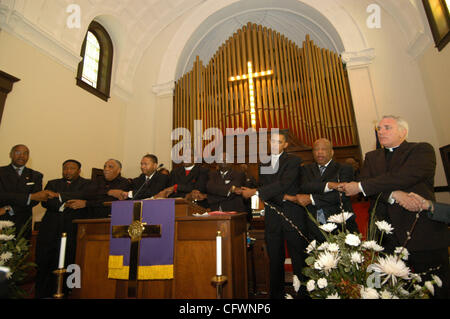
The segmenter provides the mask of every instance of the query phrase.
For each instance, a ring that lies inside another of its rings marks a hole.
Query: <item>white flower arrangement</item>
[[[0,266],[8,268],[9,270],[7,277],[8,281],[8,296],[12,298],[21,298],[25,297],[25,291],[20,288],[20,284],[27,276],[31,268],[35,267],[36,265],[26,260],[29,254],[29,242],[22,235],[24,231],[31,221],[31,217],[29,220],[20,231],[17,236],[15,235],[16,231],[13,222],[9,221],[0,221]]]
[[[325,238],[325,242],[318,244],[315,240],[309,244],[306,250],[308,256],[306,260],[307,267],[302,270],[308,279],[304,284],[307,291],[312,298],[321,299],[398,299],[427,298],[434,293],[434,285],[441,286],[442,282],[439,277],[432,275],[432,279],[421,285],[422,279],[420,275],[412,273],[405,263],[408,259],[409,253],[405,247],[397,247],[392,255],[385,254],[381,241],[384,234],[391,234],[394,229],[387,221],[376,221],[372,219],[367,240],[363,240],[361,234],[353,234],[348,231],[345,226],[347,219],[351,217],[352,213],[345,212],[328,217],[328,224],[320,225],[314,217],[308,212],[309,216],[316,224]],[[375,237],[377,232],[381,233],[377,241]],[[336,224],[342,224],[342,229],[338,228]]]

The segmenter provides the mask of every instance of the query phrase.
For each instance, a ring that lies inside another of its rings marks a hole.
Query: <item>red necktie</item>
[[[185,170],[186,176],[188,176],[191,170]]]

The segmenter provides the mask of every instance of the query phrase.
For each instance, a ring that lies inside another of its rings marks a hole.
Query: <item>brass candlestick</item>
[[[227,277],[222,275],[218,276],[217,275],[212,278],[211,282],[216,288],[216,293],[217,299],[222,299],[223,297],[223,286],[227,281]]]
[[[62,268],[54,271],[53,272],[57,277],[57,292],[52,296],[57,299],[61,299],[64,297],[63,288],[63,284],[64,274],[66,273],[66,269]]]

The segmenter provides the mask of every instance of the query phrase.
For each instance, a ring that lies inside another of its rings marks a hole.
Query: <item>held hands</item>
[[[107,195],[114,197],[119,200],[124,200],[128,198],[128,192],[126,192],[122,190],[118,189],[112,189],[114,190],[109,190],[107,193]]]
[[[86,207],[86,200],[69,200],[65,203],[65,207],[70,208],[75,210],[77,209],[81,209]]]
[[[338,187],[337,185],[337,190],[345,193],[346,196],[353,196],[359,194],[361,191],[359,187],[359,183],[355,182],[349,182],[347,183],[339,183]]]
[[[46,201],[49,199],[51,199],[59,197],[59,194],[49,190],[45,190],[30,194],[30,199],[33,201]]]
[[[4,215],[6,212],[6,207],[0,207],[0,216]]]
[[[256,194],[256,189],[244,187],[241,187],[241,195],[245,198],[247,199],[251,197]]]
[[[427,200],[421,196],[415,193],[411,192],[412,193],[408,193],[401,191],[393,191],[392,196],[398,204],[407,210],[413,212],[419,212],[423,210],[429,210],[431,206],[430,201]]]

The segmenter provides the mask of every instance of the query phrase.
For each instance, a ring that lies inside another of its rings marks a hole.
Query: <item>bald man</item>
[[[322,138],[314,141],[312,150],[314,163],[304,165],[301,170],[300,193],[295,196],[285,196],[285,199],[293,201],[302,206],[306,207],[314,216],[320,224],[325,224],[330,216],[341,212],[341,201],[342,203],[342,209],[349,212],[353,212],[350,199],[343,193],[339,193],[338,188],[340,182],[351,182],[354,178],[353,168],[349,165],[336,162],[333,158],[334,153],[332,143],[328,139]],[[308,227],[310,236],[320,242],[325,239],[316,225],[308,220]],[[355,216],[353,216],[346,222],[346,228],[352,232],[358,232]]]
[[[122,165],[117,159],[110,159],[104,163],[103,176],[102,176],[92,181],[86,188],[83,195],[83,199],[70,200],[66,202],[66,207],[77,210],[76,209],[87,207],[88,211],[88,216],[91,218],[105,218],[109,217],[111,211],[110,207],[106,207],[103,203],[113,201],[126,199],[124,191],[127,192],[130,190],[130,184],[129,180],[121,176]]]

